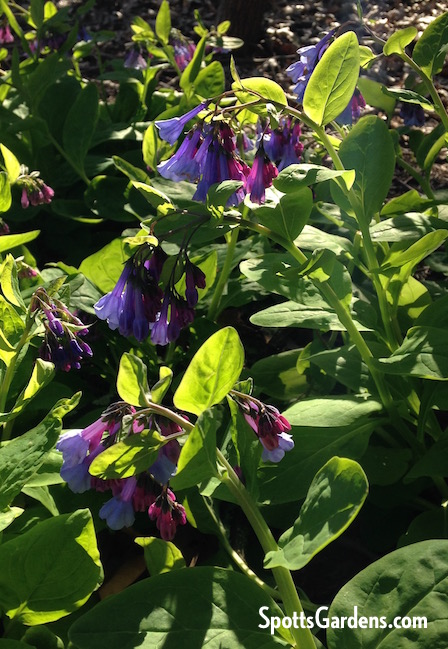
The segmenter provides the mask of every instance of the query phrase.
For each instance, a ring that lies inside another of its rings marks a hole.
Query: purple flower
[[[179,148],[173,156],[157,165],[157,169],[161,176],[175,182],[179,182],[183,180],[187,180],[191,182],[198,180],[199,176],[199,165],[195,157],[198,149],[198,145],[201,135],[199,128],[193,128],[186,136]]]
[[[54,190],[43,182],[40,178],[30,175],[26,179],[21,181],[22,186],[21,199],[21,205],[23,209],[28,208],[30,204],[33,206],[37,206],[51,203],[54,196]]]
[[[293,90],[297,95],[299,102],[302,102],[305,90],[312,73],[324,53],[328,47],[330,41],[334,34],[334,30],[332,30],[315,45],[299,48],[296,53],[300,55],[300,60],[292,64],[285,70],[288,75],[296,85]]]
[[[355,89],[354,93],[350,101],[347,106],[341,114],[337,117],[335,121],[339,124],[344,125],[351,125],[359,119],[361,113],[361,109],[365,108],[366,103],[363,96],[359,90]]]
[[[278,174],[278,170],[265,153],[262,140],[261,139],[259,147],[255,156],[252,168],[246,180],[246,190],[250,197],[251,201],[259,204],[265,202],[265,188],[272,186],[272,181]]]
[[[99,512],[99,517],[104,520],[111,529],[118,530],[124,527],[131,527],[135,519],[135,515],[133,505],[133,497],[137,484],[137,480],[134,476],[120,480],[119,488],[116,488],[114,497],[103,505]]]
[[[174,58],[176,63],[178,67],[181,72],[185,69],[192,59],[194,55],[196,50],[196,46],[193,42],[186,39],[181,33],[176,30],[175,34],[175,38],[173,39],[172,44],[174,51]]]
[[[94,306],[97,317],[108,322],[109,327],[113,330],[118,328],[121,334],[127,337],[133,335],[138,341],[142,341],[148,337],[152,325],[156,320],[160,311],[163,293],[159,287],[160,272],[166,257],[162,249],[149,246],[140,246],[137,252],[127,261],[119,279],[113,290],[101,298]]]
[[[126,415],[135,413],[135,408],[123,402],[111,404],[103,413],[100,418],[82,430],[75,430],[69,431],[61,436],[58,441],[56,447],[63,454],[63,464],[61,470],[61,476],[67,483],[72,491],[76,493],[81,493],[94,486],[95,480],[89,473],[89,467],[94,458],[104,450],[103,442],[107,442],[108,445],[113,442],[116,434],[120,429],[122,418]],[[139,432],[138,424],[134,419],[133,426],[133,432]],[[100,486],[106,485],[108,481],[99,481]]]
[[[403,119],[405,126],[412,127],[412,126],[421,127],[425,124],[425,115],[423,107],[419,104],[410,103],[406,102],[402,102],[400,110],[400,117]]]
[[[205,202],[208,191],[212,185],[227,180],[236,180],[242,182],[242,187],[235,191],[227,201],[227,205],[236,205],[244,201],[246,179],[251,169],[234,153],[236,148],[234,133],[227,124],[221,124],[217,127],[207,128],[204,139],[198,150],[196,157],[201,175],[196,191],[193,197],[194,200]]]
[[[151,339],[154,344],[165,345],[177,339],[180,333],[181,329],[187,326],[194,320],[194,312],[185,300],[175,293],[173,289],[165,294],[161,310],[158,318],[152,328],[151,335]]]
[[[147,63],[138,49],[133,48],[129,52],[124,62],[124,68],[132,68],[138,70],[143,70],[147,68]]]
[[[41,311],[42,318],[45,329],[45,338],[39,351],[40,357],[49,362],[53,362],[56,368],[68,371],[73,368],[80,369],[82,360],[94,356],[90,346],[79,338],[88,334],[88,329],[83,324],[80,319],[71,313],[64,304],[55,298],[51,299],[43,288],[39,288],[34,294],[32,300],[32,311]]]
[[[148,513],[150,519],[156,521],[157,528],[160,532],[162,539],[166,541],[172,541],[176,532],[177,526],[186,524],[186,516],[185,509],[176,500],[175,494],[169,489],[164,489],[162,493],[149,508]]]
[[[278,462],[283,458],[286,452],[291,450],[294,446],[294,442],[291,435],[287,431],[291,430],[291,426],[287,419],[274,407],[263,403],[249,396],[237,395],[236,401],[241,409],[244,417],[246,421],[258,437],[263,447],[262,459],[265,461]]]
[[[203,102],[180,117],[175,117],[168,119],[155,121],[155,124],[159,131],[159,137],[173,145],[179,138],[188,122],[195,117],[207,106],[207,102]]]
[[[290,165],[300,162],[303,146],[300,141],[301,130],[300,123],[290,118],[281,118],[278,128],[273,131],[269,128],[264,129],[263,142],[264,148],[271,161],[275,163],[279,172]]]
[[[206,278],[204,273],[199,267],[194,265],[187,257],[185,267],[185,276],[186,288],[185,295],[186,301],[189,307],[195,307],[198,301],[198,293],[197,288],[204,289],[206,285]]]
[[[149,471],[156,481],[163,485],[168,483],[169,479],[174,476],[177,470],[177,464],[181,450],[179,443],[176,439],[171,439],[159,450],[157,460],[150,466]],[[176,433],[182,433],[183,429],[179,425],[172,421],[160,416],[157,420],[157,425],[162,435],[167,437]]]
[[[2,26],[0,28],[0,45],[7,44],[14,42],[14,38],[11,32],[9,24],[5,21]]]

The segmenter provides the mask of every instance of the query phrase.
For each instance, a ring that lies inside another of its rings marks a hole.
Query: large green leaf
[[[220,422],[213,415],[213,411],[205,411],[200,416],[195,426],[188,435],[187,441],[182,448],[178,463],[178,471],[174,477],[170,482],[174,489],[184,489],[198,484],[214,476],[217,476],[216,457],[216,431]]]
[[[329,628],[327,635],[328,649],[400,649],[445,649],[448,645],[448,608],[446,604],[448,597],[448,540],[430,540],[411,545],[392,552],[375,562],[358,574],[339,591],[328,612],[328,617],[349,618],[343,628]],[[420,626],[412,627],[412,620],[396,629],[393,622],[398,618],[420,618]],[[369,623],[368,617],[376,617],[382,623],[377,626]],[[357,611],[358,623],[349,621]],[[427,619],[427,628],[423,626],[422,616]],[[361,617],[365,617],[363,623],[359,623]]]
[[[327,124],[336,118],[345,109],[352,98],[359,74],[360,62],[359,45],[355,32],[348,31],[333,42],[325,52],[315,68],[306,87],[303,102],[304,113],[320,126]]]
[[[278,606],[248,577],[230,570],[208,567],[198,567],[192,569],[170,572],[147,579],[133,585],[121,593],[110,597],[93,608],[75,622],[69,632],[70,641],[79,649],[134,649],[137,645],[141,649],[153,649],[158,646],[167,649],[184,646],[190,649],[242,649],[268,649],[290,645],[276,636],[271,636],[268,630],[259,629],[258,625],[262,622],[258,610],[263,606],[268,606],[269,615],[282,616]]]
[[[287,193],[291,192],[295,193],[300,187],[305,187],[330,180],[337,181],[337,179],[342,180],[346,188],[350,189],[353,184],[355,177],[355,172],[352,170],[334,170],[323,166],[312,164],[293,164],[288,166],[280,172],[278,176],[273,182],[274,185],[279,191]]]
[[[446,56],[448,41],[448,12],[445,12],[430,23],[416,44],[412,55],[414,60],[423,70],[429,77],[441,71]]]
[[[400,347],[388,358],[382,358],[375,362],[383,372],[394,374],[414,376],[429,379],[448,380],[448,332],[444,329],[426,326],[416,326],[409,330],[405,339]]]
[[[289,241],[293,241],[300,233],[307,222],[312,210],[313,204],[313,198],[311,190],[307,187],[303,187],[283,195],[280,195],[276,201],[269,201],[257,208],[253,209],[253,214],[256,221],[267,227],[285,238]]]
[[[198,415],[213,405],[220,402],[228,393],[238,379],[242,369],[244,360],[244,351],[238,333],[231,327],[225,327],[214,334],[202,345],[191,361],[174,396],[174,403],[177,408]]]
[[[16,234],[2,235],[0,238],[0,253],[3,253],[17,247],[29,242],[37,238],[40,234],[40,230],[34,230],[21,234]]]
[[[367,479],[360,465],[349,459],[334,457],[322,467],[313,480],[294,526],[285,532],[279,539],[280,550],[267,553],[264,567],[271,568],[282,565],[290,570],[297,570],[305,566],[314,556],[342,534],[355,518],[365,500],[368,490]]]
[[[121,356],[117,380],[117,391],[121,398],[128,403],[134,406],[147,407],[150,396],[150,392],[147,379],[147,367],[141,359],[133,354],[126,352]]]
[[[85,157],[89,148],[97,124],[99,109],[99,100],[97,87],[94,83],[90,83],[79,93],[68,114],[65,121],[63,131],[63,145],[66,153],[69,157],[79,168],[83,169]]]
[[[356,177],[352,190],[357,199],[361,211],[360,215],[368,226],[374,214],[379,212],[390,188],[395,168],[395,154],[393,140],[384,121],[376,116],[366,116],[359,120],[341,144],[339,154],[345,168],[356,170]]]
[[[79,270],[83,274],[95,285],[105,293],[112,291],[123,269],[123,264],[126,260],[124,252],[124,243],[122,239],[115,239],[98,251],[87,257],[81,263]]]
[[[344,331],[345,327],[341,323],[335,312],[329,307],[325,308],[314,306],[300,304],[296,302],[288,301],[265,309],[253,315],[249,320],[254,324],[265,327],[294,327],[324,330]],[[363,325],[358,320],[354,319],[354,323],[360,331],[371,329]]]
[[[0,546],[0,607],[9,617],[29,626],[53,621],[67,615],[81,606],[102,581],[102,571],[92,518],[89,510],[79,510],[73,513],[60,516],[41,522],[28,531]]]
[[[305,497],[314,476],[328,460],[335,456],[340,456],[355,459],[361,457],[367,448],[369,437],[378,425],[378,417],[369,417],[380,412],[382,407],[380,403],[371,399],[353,396],[344,396],[310,399],[304,399],[282,413],[291,424],[295,447],[282,458],[280,466],[266,465],[259,470],[260,484],[260,502],[274,504],[296,501]]]
[[[14,439],[0,448],[0,511],[10,504],[14,498],[42,464],[46,456],[56,443],[62,427],[61,421],[63,416],[75,407],[79,400],[81,394],[77,394],[71,399],[64,399],[58,402],[55,406],[40,424],[26,433]]]

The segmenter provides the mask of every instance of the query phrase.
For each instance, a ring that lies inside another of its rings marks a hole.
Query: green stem
[[[445,131],[448,132],[448,115],[441,99],[433,83],[433,82],[413,60],[413,59],[404,52],[399,56],[420,76],[432,99],[436,110],[445,128]]]
[[[226,470],[226,474],[221,476],[222,481],[237,500],[253,529],[265,553],[278,550],[278,546],[272,534],[256,504],[235,473],[233,469],[219,449],[217,449],[218,460]],[[293,580],[290,571],[283,567],[277,567],[272,570],[287,616],[292,618],[295,614],[300,616],[304,611]],[[297,649],[315,649],[314,639],[309,628],[290,628]]]
[[[239,232],[239,227],[235,227],[231,232],[226,234],[227,246],[225,261],[215,288],[208,312],[208,318],[211,320],[215,320],[219,312],[219,309],[223,293],[226,286],[233,267],[233,262],[235,250],[237,244]]]
[[[14,375],[19,356],[22,349],[28,341],[29,334],[34,320],[28,316],[25,323],[25,328],[21,337],[15,348],[15,351],[13,356],[9,362],[4,377],[0,390],[0,411],[1,413],[5,412],[6,405],[9,392]],[[7,429],[7,424],[3,427],[2,441],[9,440],[10,428]]]
[[[405,171],[417,181],[428,198],[434,199],[434,195],[429,183],[427,179],[420,174],[409,164],[405,160],[399,156],[397,156],[396,159],[398,165],[402,167]]]
[[[214,521],[220,536],[221,541],[224,548],[234,562],[244,574],[250,578],[270,596],[274,599],[280,599],[278,591],[268,585],[254,572],[250,568],[243,559],[232,547],[228,539],[226,531],[223,524],[217,516],[214,510],[210,505],[205,497],[203,497],[204,504]]]

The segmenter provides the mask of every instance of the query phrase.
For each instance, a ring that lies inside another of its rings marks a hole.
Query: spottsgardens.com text
[[[286,616],[282,617],[269,615],[269,606],[264,606],[259,609],[259,614],[262,621],[258,626],[261,629],[269,629],[272,636],[281,626],[286,629],[295,628],[323,629],[334,628],[368,629],[372,628],[383,629],[402,629],[427,629],[427,618],[422,616],[418,617],[403,617],[399,616],[389,619],[385,616],[371,616],[359,615],[357,605],[353,609],[353,615],[349,616],[328,616],[329,607],[323,606],[319,607],[313,616],[307,616],[304,612],[296,613],[295,611],[292,617]]]

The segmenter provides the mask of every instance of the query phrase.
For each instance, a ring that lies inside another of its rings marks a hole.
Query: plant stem
[[[239,227],[235,227],[230,233],[226,233],[227,248],[225,260],[218,281],[214,290],[213,297],[210,304],[208,312],[208,318],[214,321],[219,313],[219,309],[223,293],[228,281],[233,265],[234,254],[238,239],[239,231]]]
[[[25,324],[25,328],[20,339],[15,348],[15,352],[8,365],[6,370],[2,384],[0,388],[0,411],[2,414],[5,410],[8,396],[19,356],[22,349],[28,341],[28,337],[33,323],[33,320],[28,315]],[[7,423],[3,428],[2,441],[5,441],[9,438],[10,430],[6,428]]]
[[[243,559],[232,547],[227,536],[224,526],[207,500],[207,498],[203,497],[203,501],[205,506],[209,512],[215,523],[220,536],[221,541],[224,548],[234,562],[246,576],[250,578],[269,595],[274,599],[280,599],[278,591],[268,585],[254,572],[250,568]]]
[[[431,78],[427,76],[425,72],[416,64],[410,56],[409,57],[404,51],[400,56],[421,78],[434,103],[436,111],[440,118],[445,128],[445,131],[448,132],[448,116],[442,101],[437,91]]]
[[[256,504],[235,473],[233,469],[219,449],[217,449],[218,460],[226,470],[225,474],[220,477],[222,481],[236,498],[253,529],[265,553],[278,550],[278,546],[272,534]],[[289,570],[283,567],[277,567],[272,570],[287,616],[292,618],[294,614],[299,615],[304,612],[298,593]],[[309,629],[298,626],[298,628],[291,627],[290,631],[295,641],[295,648],[300,649],[315,649],[314,639]]]

